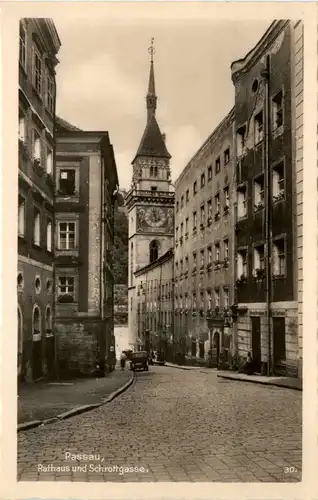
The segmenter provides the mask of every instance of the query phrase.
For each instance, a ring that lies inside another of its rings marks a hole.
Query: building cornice
[[[182,180],[188,171],[197,166],[203,157],[209,152],[213,145],[224,133],[234,122],[235,114],[235,106],[230,111],[225,117],[218,125],[213,131],[202,145],[192,157],[183,170],[175,182],[175,187],[177,190],[177,186]]]
[[[125,199],[125,206],[129,209],[134,205],[138,203],[147,203],[167,205],[174,205],[175,196],[175,192],[159,191],[153,191],[139,190],[132,189],[128,193]]]
[[[273,43],[277,37],[285,28],[289,23],[290,25],[290,20],[275,20],[257,43],[252,50],[248,52],[244,58],[234,61],[231,65],[232,80],[234,84],[242,75],[247,73],[255,64],[257,60],[261,58],[264,53],[267,52],[270,47]]]

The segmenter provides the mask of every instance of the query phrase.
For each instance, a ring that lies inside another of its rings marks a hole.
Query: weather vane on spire
[[[155,52],[155,49],[153,43],[154,45],[154,38],[151,38],[151,45],[148,49],[148,51],[151,56],[151,63],[153,63],[153,56]]]

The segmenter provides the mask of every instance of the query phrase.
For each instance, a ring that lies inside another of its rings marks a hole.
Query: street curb
[[[178,369],[192,371],[190,370],[195,370],[195,369],[199,370],[201,369],[202,371],[202,367],[197,366],[189,367],[182,366],[176,365],[171,364],[171,365],[166,364],[165,366],[172,368],[174,368]]]
[[[133,384],[134,380],[134,374],[132,373],[131,377],[128,382],[118,389],[112,393],[105,399],[98,403],[91,404],[78,407],[63,413],[57,416],[41,421],[38,420],[24,423],[18,425],[17,431],[19,432],[24,431],[41,426],[42,427],[48,424],[67,419],[85,412],[95,409],[108,403],[113,400],[129,388]]]
[[[252,383],[269,386],[273,386],[277,387],[290,389],[295,390],[302,392],[302,388],[297,387],[288,385],[283,383],[284,384],[273,382],[269,382],[257,380],[249,379],[244,379],[236,378],[224,375],[217,375],[218,378],[221,378],[234,381]]]

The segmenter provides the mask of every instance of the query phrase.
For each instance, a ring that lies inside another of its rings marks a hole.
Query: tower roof
[[[153,45],[154,40],[152,37],[151,42],[151,46],[148,50],[151,56],[150,65],[150,69],[148,87],[148,92],[146,97],[147,111],[147,124],[138,149],[132,164],[138,156],[145,156],[166,158],[170,159],[171,157],[166,147],[164,135],[160,133],[160,129],[155,116],[157,98],[155,90],[155,85],[154,66],[153,55],[155,52]]]
[[[138,149],[134,160],[139,156],[146,156],[166,158],[170,159],[171,157],[166,147],[165,141],[160,131],[159,126],[156,119],[154,115],[152,115],[149,120],[147,124],[143,135]]]

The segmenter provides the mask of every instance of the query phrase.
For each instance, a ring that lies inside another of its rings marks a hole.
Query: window
[[[201,226],[204,226],[205,222],[205,208],[203,204],[200,209],[200,220]]]
[[[41,291],[41,280],[39,276],[36,276],[35,281],[35,290],[38,295]]]
[[[220,261],[220,245],[219,243],[215,243],[215,262],[217,265]]]
[[[183,235],[183,229],[184,225],[185,224],[181,223],[180,228],[180,236],[182,239]]]
[[[281,163],[273,168],[273,175],[272,173],[273,179],[272,184],[273,196],[273,200],[274,202],[284,198],[284,164],[282,161]]]
[[[237,129],[236,137],[237,147],[237,155],[238,157],[243,155],[245,147],[245,137],[246,127],[245,125]]]
[[[76,194],[75,175],[75,169],[61,169],[59,172],[59,194],[68,196]]]
[[[58,279],[58,298],[59,302],[74,302],[75,296],[75,283],[74,285],[75,280],[73,276],[59,276]]]
[[[205,185],[205,175],[203,172],[201,175],[201,187],[202,189]]]
[[[262,174],[261,176],[257,177],[254,181],[254,209],[256,210],[260,209],[264,207],[264,175]]]
[[[281,276],[285,275],[286,269],[285,241],[283,237],[279,239],[274,241],[273,246],[273,272],[274,276]]]
[[[220,293],[219,289],[215,289],[214,293],[215,303],[215,308],[220,308]]]
[[[155,240],[153,240],[150,244],[150,264],[158,259],[159,247],[159,242]]]
[[[197,307],[196,300],[196,294],[194,291],[193,296],[193,310],[195,311]]]
[[[216,214],[214,215],[218,216],[220,212],[220,196],[218,192],[215,196],[215,204]]]
[[[33,46],[33,85],[37,92],[41,95],[42,93],[42,62],[41,57],[39,51],[35,48],[37,47]]]
[[[33,341],[37,341],[41,339],[41,329],[42,331],[41,324],[41,315],[38,306],[35,306],[33,312]]]
[[[246,217],[247,213],[247,190],[245,184],[238,189],[237,194],[237,209],[238,219]]]
[[[177,200],[176,207],[176,212],[180,211],[179,210],[179,203]]]
[[[227,148],[224,152],[224,165],[227,165],[229,163],[230,159],[230,148]]]
[[[197,348],[197,344],[195,339],[192,339],[191,344],[191,354],[192,356],[196,356]],[[193,308],[196,309],[196,307]]]
[[[47,148],[47,153],[46,166],[46,170],[47,174],[52,175],[53,171],[53,154],[51,149],[49,148]]]
[[[49,279],[47,279],[46,285],[46,289],[48,293],[51,293],[52,291],[52,281]]]
[[[212,201],[210,198],[207,203],[207,211],[208,223],[211,223],[212,219]]]
[[[20,22],[20,31],[19,50],[19,61],[23,68],[26,70],[26,55],[27,49],[26,51],[27,40],[27,36],[25,27],[22,22],[21,24]]]
[[[273,114],[273,130],[275,130],[283,125],[283,94],[281,89],[272,100]]]
[[[54,89],[54,79],[49,75],[47,75],[47,82],[46,101],[46,106],[49,112],[53,115],[54,113],[54,98],[55,94]]]
[[[204,302],[204,294],[202,291],[200,294],[200,309],[203,310],[205,305]]]
[[[185,223],[185,235],[186,239],[188,235],[188,228],[189,222],[189,218],[186,218]]]
[[[247,250],[243,249],[245,250],[241,249],[243,250],[239,250],[237,254],[237,274],[238,278],[245,277],[247,277]]]
[[[204,250],[201,250],[200,253],[200,268],[202,269],[204,268],[205,262]]]
[[[224,210],[227,211],[229,207],[229,187],[225,187],[224,190],[224,201],[225,205],[224,206]]]
[[[193,231],[196,231],[197,225],[197,213],[195,210],[193,213]]]
[[[154,177],[157,177],[158,175],[158,167],[156,166],[152,167],[154,168],[154,172],[153,173]]]
[[[229,260],[229,241],[228,239],[224,239],[224,260],[227,261]]]
[[[45,319],[45,326],[46,334],[52,334],[52,320],[51,309],[49,305],[46,310]]]
[[[221,165],[220,158],[219,156],[216,160],[215,165],[215,173],[218,173],[220,171]]]
[[[212,165],[208,166],[208,180],[209,182],[212,178],[212,166],[210,166]]]
[[[34,210],[34,218],[33,237],[33,243],[38,246],[40,246],[41,228],[41,217],[40,210],[35,207]]]
[[[32,147],[33,154],[33,158],[36,160],[41,160],[41,138],[38,132],[34,129],[33,130],[33,149]]]
[[[186,192],[186,202],[190,201],[189,200],[189,188]]]
[[[25,200],[23,197],[19,196],[18,205],[18,235],[24,237],[25,233],[25,216],[26,214],[25,209],[26,207]]]
[[[157,191],[157,186],[151,186],[151,191]]]
[[[256,275],[258,270],[264,271],[265,267],[264,250],[264,245],[262,244],[263,245],[258,245],[254,247],[253,258],[253,269],[254,275]]]
[[[182,209],[184,205],[184,197],[182,194],[181,199],[180,203]]]
[[[195,195],[197,192],[197,182],[196,180],[193,184],[193,194]]]
[[[212,294],[210,290],[208,290],[207,293],[207,300],[208,310],[211,310],[212,308]]]
[[[223,290],[223,298],[224,308],[227,309],[228,309],[229,305],[229,292],[228,288],[224,287]]]
[[[59,222],[58,225],[58,248],[61,250],[70,250],[75,249],[75,222]]]
[[[188,257],[185,257],[185,273],[188,273],[189,269],[189,261]]]
[[[196,252],[193,252],[193,271],[195,271],[197,266],[197,259]]]
[[[183,259],[181,259],[180,262],[180,273],[182,276],[183,272]]]
[[[176,242],[178,243],[179,232],[179,228],[177,226],[176,228]]]
[[[52,223],[50,220],[47,222],[46,235],[46,245],[47,251],[51,252],[52,250]]]
[[[263,111],[260,111],[254,118],[254,140],[255,146],[263,140]]]
[[[22,272],[19,272],[17,278],[17,285],[19,290],[23,289],[24,285],[24,277]]]
[[[19,112],[19,140],[23,142],[24,144],[26,137],[26,119],[24,114],[20,111]]]
[[[212,261],[212,248],[210,245],[207,250],[208,254],[208,265],[211,265]]]

